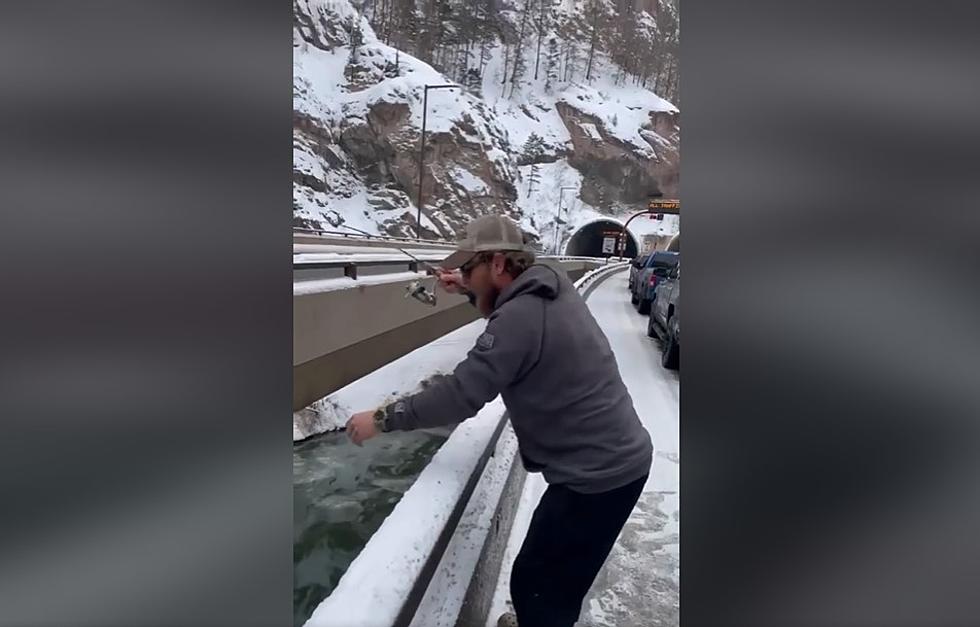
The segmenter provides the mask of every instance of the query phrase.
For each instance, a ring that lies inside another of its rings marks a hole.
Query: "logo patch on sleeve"
[[[476,342],[476,348],[483,350],[488,350],[492,348],[495,340],[494,336],[490,333],[484,332],[478,338]]]

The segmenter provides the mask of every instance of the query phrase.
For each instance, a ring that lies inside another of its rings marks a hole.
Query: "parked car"
[[[639,269],[632,290],[632,297],[631,301],[636,307],[638,312],[643,315],[647,315],[654,300],[657,283],[666,276],[670,269],[677,265],[680,253],[674,252],[659,251],[650,255],[643,267]]]
[[[628,289],[632,294],[635,279],[639,271],[646,262],[649,257],[649,253],[635,257],[632,261],[630,265],[628,283]]]
[[[662,365],[669,369],[677,369],[679,365],[679,286],[680,264],[678,263],[670,270],[665,278],[659,281],[656,287],[656,296],[650,311],[647,333],[651,337],[660,337],[662,345]]]

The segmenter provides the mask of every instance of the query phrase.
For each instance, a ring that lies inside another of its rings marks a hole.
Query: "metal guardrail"
[[[339,237],[356,241],[363,241],[396,242],[404,244],[425,244],[430,245],[435,244],[447,246],[452,246],[455,242],[447,240],[435,240],[390,236],[353,233],[342,231],[329,230],[309,229],[294,227],[292,233],[310,236],[320,236]]]
[[[358,268],[382,268],[400,271],[419,272],[419,262],[411,259],[404,260],[346,261],[347,260],[326,261],[294,262],[293,270],[309,270],[342,269],[344,276],[354,279],[358,279]]]
[[[509,417],[506,410],[501,416],[486,447],[482,452],[476,465],[466,483],[434,545],[432,550],[427,557],[411,589],[399,611],[392,627],[409,627],[423,599],[464,513],[484,471],[495,449]]]
[[[358,259],[353,255],[353,259],[321,260],[294,260],[293,266],[294,270],[335,269],[342,268],[346,276],[357,279],[357,267],[389,267],[393,269],[407,267],[408,271],[418,271],[419,261],[408,258],[400,259],[374,259],[366,258]],[[558,256],[543,255],[536,258],[542,261],[567,261],[606,262],[603,258]],[[435,261],[435,259],[422,259],[422,261]],[[429,255],[418,255],[423,258]]]

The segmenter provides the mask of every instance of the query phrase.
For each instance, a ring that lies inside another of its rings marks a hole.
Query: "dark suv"
[[[659,281],[666,277],[671,268],[677,264],[679,257],[679,253],[675,252],[658,251],[650,255],[643,267],[638,270],[631,292],[632,297],[631,301],[636,307],[638,312],[643,315],[648,314],[652,303],[656,297],[655,289]]]
[[[658,282],[656,289],[656,297],[650,311],[647,334],[651,337],[659,336],[662,342],[662,365],[669,369],[677,369],[679,365],[679,280],[680,268],[679,263],[670,270],[665,278]]]

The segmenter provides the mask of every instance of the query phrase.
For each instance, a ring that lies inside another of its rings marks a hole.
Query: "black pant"
[[[515,613],[520,627],[571,627],[578,618],[582,603],[639,497],[646,481],[644,477],[624,486],[607,492],[592,494],[579,493],[561,485],[552,485],[548,487],[534,513],[526,537],[513,565],[510,586]]]

